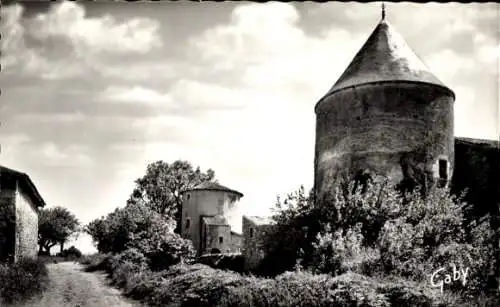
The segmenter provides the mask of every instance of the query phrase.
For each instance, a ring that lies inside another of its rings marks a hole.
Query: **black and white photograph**
[[[4,1],[0,8],[0,306],[15,307],[209,307],[393,306],[500,307],[500,3],[419,2],[139,1],[76,1]]]

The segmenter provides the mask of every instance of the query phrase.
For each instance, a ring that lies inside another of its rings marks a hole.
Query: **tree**
[[[85,228],[85,232],[91,236],[99,252],[108,253],[106,252],[118,253],[123,251],[129,247],[131,243],[137,235],[148,231],[156,224],[162,224],[164,233],[173,232],[175,224],[172,218],[160,214],[141,204],[131,203],[122,208],[118,208],[104,217],[91,221]]]
[[[50,253],[50,249],[54,246],[60,243],[62,251],[65,243],[73,236],[78,234],[80,224],[77,218],[67,209],[63,207],[52,207],[54,208],[41,209],[39,215],[39,229],[38,238],[39,250],[41,253],[44,249],[46,253]]]
[[[118,208],[106,216],[95,220],[91,222],[85,227],[85,231],[91,236],[99,252],[106,253],[110,252],[116,254],[126,252],[132,249],[144,255],[148,260],[150,268],[154,270],[159,270],[164,269],[183,260],[190,260],[195,254],[191,241],[181,238],[179,234],[174,233],[175,222],[173,219],[154,211],[147,207],[140,204],[131,203],[122,208]]]
[[[196,169],[188,161],[178,160],[170,164],[162,161],[153,162],[147,166],[146,174],[142,177],[136,180],[136,185],[127,203],[130,204],[142,204],[159,213],[173,218],[177,223],[176,232],[180,231],[180,219],[182,202],[180,194],[182,190],[186,189],[207,181],[214,181],[215,172],[209,168],[206,172],[202,172],[198,166]]]

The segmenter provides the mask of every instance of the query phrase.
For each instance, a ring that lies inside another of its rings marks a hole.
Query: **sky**
[[[308,189],[312,187],[313,179],[315,128],[314,106],[336,81],[381,19],[380,3],[347,3],[155,2],[75,2],[15,4],[1,7],[1,37],[0,164],[28,173],[49,206],[65,206],[85,224],[126,204],[136,179],[144,175],[147,164],[159,160],[171,162],[181,158],[204,170],[212,167],[219,182],[244,194],[240,204],[241,214],[266,215],[275,203],[277,195],[283,195],[303,185]],[[487,139],[499,139],[499,65],[500,13],[499,4],[461,3],[386,3],[386,18],[435,75],[456,93],[455,112],[455,136]],[[81,236],[76,245],[85,253],[93,250],[89,237]]]

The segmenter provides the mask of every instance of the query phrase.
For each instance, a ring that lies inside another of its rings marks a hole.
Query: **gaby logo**
[[[441,268],[433,272],[431,276],[430,282],[433,287],[438,287],[441,289],[441,293],[443,293],[444,285],[452,283],[460,280],[463,286],[467,285],[466,284],[469,271],[468,266],[465,270],[459,269],[458,271],[454,264],[451,264],[452,270],[452,274],[447,274],[443,272],[446,268]]]

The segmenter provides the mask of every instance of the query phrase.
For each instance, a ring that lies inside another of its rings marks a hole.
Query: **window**
[[[190,198],[190,194],[187,194],[187,200],[191,199]]]
[[[186,220],[186,225],[185,226],[186,230],[190,228],[190,220],[188,217]]]
[[[224,210],[223,211],[224,207],[224,203],[223,199],[219,199],[218,202],[218,214],[222,215]]]
[[[222,244],[223,242],[223,237],[219,237],[219,244]]]
[[[439,161],[439,178],[443,180],[447,180],[448,178],[447,161],[442,159],[440,160]]]
[[[254,232],[253,228],[250,228],[250,238],[254,237],[253,236],[253,232]]]

